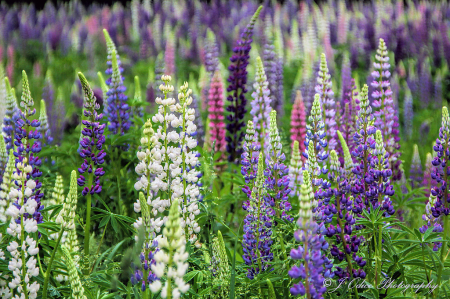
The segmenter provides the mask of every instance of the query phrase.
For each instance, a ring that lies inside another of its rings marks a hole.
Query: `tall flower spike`
[[[70,230],[75,230],[75,214],[77,203],[77,174],[75,170],[71,171],[70,187],[69,192],[64,202],[63,207],[58,217],[56,222],[61,224],[65,229]]]
[[[13,150],[10,150],[9,153],[8,162],[6,166],[4,173],[3,171],[2,181],[0,185],[0,221],[6,223],[8,217],[6,213],[7,210],[12,203],[12,199],[10,195],[11,190],[15,187],[15,181],[13,178],[13,174],[16,170],[15,163],[15,159]]]
[[[176,198],[172,203],[166,225],[163,231],[163,237],[159,242],[159,247],[161,248],[154,256],[155,264],[151,265],[151,269],[158,278],[166,277],[165,285],[163,287],[160,280],[155,280],[149,287],[152,293],[154,294],[161,290],[160,294],[162,298],[168,298],[168,296],[174,299],[178,299],[189,290],[189,284],[186,284],[183,278],[187,270],[189,265],[187,262],[188,254],[185,250],[185,239],[182,238],[183,232],[181,226],[181,221],[179,209],[179,204]]]
[[[213,274],[213,286],[219,286],[218,290],[214,292],[212,298],[217,299],[224,299],[229,298],[229,283],[231,275],[226,249],[222,235],[219,229],[216,237],[213,239],[212,250],[212,256],[211,263]]]
[[[300,192],[300,190],[303,180],[302,173],[302,165],[303,165],[299,148],[299,143],[296,139],[293,144],[293,145],[290,164],[289,168],[290,184],[291,191],[290,195],[291,197],[295,197],[299,196]]]
[[[393,179],[398,180],[401,178],[402,174],[399,167],[401,163],[400,156],[399,133],[398,126],[399,128],[398,118],[395,112],[395,106],[392,97],[392,92],[389,79],[391,75],[388,53],[386,45],[383,39],[380,39],[379,44],[373,65],[375,70],[372,73],[374,80],[370,85],[375,89],[373,93],[372,92],[375,121],[375,126],[381,131],[386,144],[386,149],[389,154],[389,162],[393,172]]]
[[[253,116],[253,124],[255,125],[256,135],[257,138],[261,147],[267,148],[269,142],[268,137],[268,120],[270,119],[271,105],[270,91],[268,85],[267,78],[264,69],[263,64],[260,57],[257,57],[256,74],[255,82],[253,86],[255,90],[252,94],[253,99],[251,106],[252,107],[250,112]]]
[[[289,187],[290,179],[288,174],[289,170],[284,164],[286,158],[284,153],[282,153],[282,147],[277,125],[276,111],[272,110],[270,114],[269,135],[269,139],[268,155],[265,160],[267,167],[264,174],[267,178],[267,187],[271,190],[273,190],[273,197],[267,196],[265,199],[271,208],[275,209],[277,217],[291,221],[294,219],[290,216],[286,213],[292,208],[288,197],[291,190]]]
[[[432,180],[433,167],[434,167],[432,163],[433,159],[432,155],[431,153],[427,153],[426,157],[425,170],[423,176],[423,180],[421,186],[426,188],[425,189],[425,194],[428,198],[429,197],[431,189],[435,187],[436,187],[436,182],[433,178]]]
[[[0,110],[0,124],[4,123],[3,122],[3,120],[6,114],[7,92],[6,85],[6,84],[3,78],[5,78],[5,74],[3,65],[4,64],[0,63]],[[2,56],[2,53],[0,53],[0,56]]]
[[[107,108],[106,112],[108,119],[108,129],[114,134],[119,134],[123,135],[128,131],[131,125],[130,114],[130,108],[128,104],[128,97],[124,93],[126,88],[123,84],[123,80],[119,66],[117,58],[116,51],[112,50],[111,54],[112,72],[112,77],[105,83],[109,84],[109,89],[107,93],[108,96],[107,101]]]
[[[273,259],[273,253],[269,251],[273,242],[271,237],[273,221],[271,218],[275,214],[273,209],[267,203],[264,198],[266,195],[266,188],[264,185],[264,162],[262,153],[259,154],[256,182],[249,196],[249,202],[242,207],[248,212],[244,220],[244,233],[242,246],[244,251],[243,258],[246,265],[250,266],[247,271],[247,277],[252,280],[259,273],[266,270],[270,267],[270,263]]]
[[[420,185],[423,179],[423,174],[419,151],[417,144],[414,144],[413,155],[410,170],[410,177],[413,189],[415,187],[421,186]]]
[[[43,137],[43,146],[51,144],[53,140],[50,129],[49,130],[48,119],[46,109],[46,105],[44,100],[41,100],[39,120],[41,124],[39,128],[40,133]]]
[[[7,165],[8,159],[8,154],[9,150],[7,153],[4,137],[2,134],[0,137],[0,184],[1,184],[3,176],[3,174],[5,171]]]
[[[205,52],[205,66],[207,71],[211,74],[213,74],[216,70],[218,66],[219,62],[218,55],[219,57],[219,51],[216,38],[214,33],[212,32],[210,28],[207,28],[207,35],[205,41],[206,41]]]
[[[16,123],[20,116],[19,109],[18,107],[14,88],[11,88],[9,81],[7,77],[4,78],[6,89],[6,108],[5,115],[3,119],[3,131],[7,150],[13,149],[14,145],[14,135],[16,131]]]
[[[208,129],[210,134],[210,140],[211,144],[215,142],[215,151],[221,152],[225,152],[226,146],[225,135],[226,135],[224,119],[224,106],[223,85],[221,76],[220,71],[216,71],[212,79],[209,90],[208,99],[208,117],[210,121]]]
[[[71,285],[72,297],[75,299],[86,299],[86,296],[84,294],[84,289],[81,283],[78,273],[77,267],[71,255],[71,251],[67,248],[64,246],[61,247],[62,250],[66,266],[68,271],[70,284]]]
[[[291,118],[291,127],[290,131],[291,135],[291,140],[294,145],[296,140],[299,144],[299,149],[301,153],[305,152],[306,126],[306,115],[305,106],[303,100],[302,94],[300,90],[297,90],[294,105],[293,103]]]
[[[334,149],[337,144],[336,135],[335,106],[335,102],[333,98],[334,94],[332,90],[332,86],[331,77],[328,68],[326,58],[324,53],[321,54],[320,66],[318,74],[317,83],[315,90],[317,94],[319,94],[320,103],[323,109],[324,130],[327,132],[327,138],[329,149],[330,150]]]
[[[37,167],[41,165],[41,161],[37,155],[41,149],[39,140],[40,134],[38,130],[39,124],[37,120],[30,121],[31,116],[35,115],[34,102],[30,93],[27,75],[24,70],[22,73],[22,92],[20,117],[17,121],[17,125],[15,139],[16,151],[13,153],[16,158],[16,170],[13,176],[16,183],[12,188],[9,194],[10,199],[14,203],[8,207],[6,215],[12,218],[6,232],[12,236],[11,242],[7,248],[11,255],[8,265],[9,270],[13,272],[13,276],[9,284],[11,291],[23,294],[29,298],[36,298],[40,285],[37,281],[31,282],[33,278],[39,276],[39,267],[36,267],[37,263],[35,256],[39,251],[35,237],[39,237],[38,230],[38,224],[43,222],[43,218],[40,212],[43,208],[41,201],[44,195],[40,190],[42,184],[38,179],[42,174]]]
[[[227,99],[231,104],[226,108],[229,113],[227,117],[228,123],[226,127],[229,135],[226,138],[227,144],[228,160],[231,162],[235,162],[242,152],[242,143],[244,136],[244,132],[241,132],[245,125],[244,118],[247,111],[246,108],[247,101],[245,95],[247,91],[247,71],[246,69],[249,63],[251,45],[254,25],[263,6],[260,6],[255,13],[244,31],[241,35],[241,39],[237,42],[237,46],[233,50],[233,54],[230,60],[232,64],[229,67],[230,75],[228,79],[229,85],[227,89],[229,95]]]

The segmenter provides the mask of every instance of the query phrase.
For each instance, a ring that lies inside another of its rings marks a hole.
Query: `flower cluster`
[[[267,195],[266,186],[264,176],[264,160],[261,152],[259,155],[256,181],[249,196],[249,201],[245,202],[243,207],[247,214],[244,220],[243,253],[243,258],[246,265],[250,266],[247,271],[247,277],[252,280],[258,274],[270,268],[270,263],[273,259],[273,254],[270,249],[273,243],[272,236],[272,229],[273,222],[272,218],[276,212],[268,205],[265,199]]]
[[[209,126],[208,126],[210,137],[210,142],[212,145],[215,141],[215,151],[225,152],[226,147],[225,134],[226,136],[224,118],[223,86],[221,77],[219,71],[216,71],[213,77],[209,89],[208,100],[208,112]]]
[[[64,259],[68,271],[70,286],[71,284],[72,297],[75,299],[86,299],[86,296],[84,294],[84,290],[79,277],[76,263],[75,262],[71,255],[71,251],[67,248],[63,246],[61,247]]]
[[[151,264],[151,269],[158,279],[153,281],[149,287],[152,293],[155,293],[161,290],[160,294],[162,298],[168,298],[168,296],[174,299],[180,298],[182,294],[186,293],[189,289],[189,284],[186,284],[183,278],[188,268],[189,264],[186,262],[188,258],[188,254],[185,250],[185,239],[182,238],[183,232],[181,225],[181,221],[178,200],[176,199],[172,202],[165,228],[163,230],[163,238],[160,239],[158,243],[160,250],[154,254],[155,264]],[[162,285],[161,278],[166,278],[164,286]]]
[[[298,197],[300,194],[300,188],[302,184],[303,179],[302,176],[302,167],[303,163],[302,163],[300,151],[299,147],[299,143],[296,139],[293,144],[293,145],[290,164],[289,168],[290,186],[291,191],[290,194],[291,197]]]
[[[308,171],[303,171],[303,182],[301,192],[299,218],[297,222],[299,228],[294,234],[295,239],[303,245],[291,250],[290,255],[292,259],[301,261],[300,265],[295,265],[290,269],[288,273],[291,278],[297,281],[291,288],[290,291],[293,296],[303,296],[307,294],[307,298],[323,298],[323,294],[327,291],[323,283],[325,278],[330,278],[334,276],[331,270],[332,264],[322,251],[328,249],[328,244],[325,240],[322,234],[324,228],[323,223],[319,225],[313,219],[312,208],[318,203],[313,200],[314,196],[311,186],[311,181]]]
[[[0,185],[0,222],[6,222],[7,218],[6,212],[12,202],[10,192],[15,185],[15,181],[13,179],[13,174],[16,170],[14,153],[11,149],[9,152],[8,162],[2,176],[2,181]]]
[[[399,128],[398,118],[395,113],[395,109],[389,79],[391,74],[389,70],[390,68],[389,59],[386,45],[383,39],[380,39],[379,44],[375,58],[376,61],[373,64],[375,70],[372,73],[374,80],[370,85],[375,89],[372,94],[373,100],[373,106],[375,110],[374,114],[375,118],[375,126],[382,131],[382,135],[385,140],[387,150],[389,154],[389,160],[390,166],[394,172],[393,179],[398,180],[401,178],[402,174],[400,170],[400,165],[401,161],[399,158],[400,153],[399,151],[400,145],[398,144],[399,140]]]
[[[6,213],[11,219],[7,232],[13,238],[7,249],[12,257],[9,261],[8,268],[14,275],[8,285],[12,293],[24,294],[31,299],[37,298],[37,293],[41,285],[37,281],[31,282],[33,277],[37,277],[39,273],[36,256],[39,252],[36,241],[33,237],[37,231],[37,224],[42,222],[43,218],[40,212],[43,208],[41,201],[44,195],[40,190],[42,183],[36,180],[42,175],[38,168],[42,162],[36,154],[40,151],[40,145],[39,140],[40,136],[39,129],[39,121],[35,120],[31,121],[28,119],[37,112],[33,108],[34,102],[31,96],[29,88],[27,75],[23,71],[23,91],[20,105],[22,109],[20,112],[20,118],[17,122],[15,138],[16,150],[14,154],[17,158],[16,163],[16,170],[12,177],[17,183],[10,191],[9,196],[13,203],[8,209]]]
[[[6,146],[6,148],[8,151],[14,147],[14,135],[16,131],[16,123],[20,116],[19,109],[17,105],[17,102],[14,88],[11,88],[8,78],[5,78],[6,94],[6,104],[5,115],[3,119],[3,130]]]
[[[257,61],[256,76],[254,86],[255,91],[251,94],[254,99],[252,102],[252,107],[250,113],[253,117],[253,123],[255,126],[256,133],[256,137],[258,141],[261,146],[267,149],[269,143],[268,136],[268,120],[270,119],[271,105],[270,91],[268,87],[268,82],[261,59],[258,56]]]
[[[108,58],[107,65],[108,63],[108,67],[106,74],[112,76],[106,80],[106,84],[110,87],[107,93],[107,106],[105,113],[108,118],[108,129],[114,134],[120,134],[122,135],[128,131],[131,125],[130,116],[130,108],[127,102],[129,98],[123,93],[127,90],[123,83],[122,70],[120,59],[115,46],[107,31],[104,30],[105,39],[107,44]]]
[[[252,41],[253,29],[262,7],[261,5],[253,16],[249,24],[241,35],[241,40],[237,41],[237,46],[233,50],[233,54],[230,60],[232,63],[229,67],[230,75],[228,79],[229,85],[226,91],[231,94],[226,98],[231,104],[226,108],[229,113],[227,117],[228,123],[226,127],[229,134],[226,138],[227,144],[228,160],[231,162],[235,162],[242,152],[242,146],[241,144],[245,133],[241,131],[245,125],[243,118],[247,112],[246,107],[247,101],[245,95],[247,91],[247,71],[246,69],[249,63],[249,55]]]
[[[229,285],[231,274],[230,267],[228,263],[228,258],[224,241],[220,230],[219,230],[216,237],[213,240],[212,245],[212,249],[211,270],[213,274],[213,285],[219,286],[218,290],[213,293],[212,298],[217,299],[224,299],[229,298]]]
[[[316,93],[319,94],[320,103],[324,110],[323,111],[324,129],[327,133],[327,138],[329,150],[331,150],[335,148],[337,144],[336,136],[335,106],[335,102],[333,98],[334,94],[332,90],[331,76],[328,69],[326,58],[324,53],[321,54],[320,66],[318,74],[317,83],[318,83],[315,88]]]
[[[295,101],[292,108],[291,121],[291,127],[290,131],[291,135],[291,140],[294,145],[296,140],[299,144],[299,149],[301,153],[305,152],[306,124],[306,113],[302,95],[300,90],[297,90]]]

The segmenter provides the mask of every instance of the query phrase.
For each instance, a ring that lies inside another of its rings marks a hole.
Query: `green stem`
[[[62,226],[58,237],[58,238],[52,253],[47,269],[45,274],[45,278],[42,293],[42,299],[46,299],[48,294],[47,287],[48,289],[48,284],[52,267],[52,264],[54,259],[64,232],[64,228]]]
[[[89,245],[90,247],[90,229],[91,223],[90,225],[91,219],[91,195],[89,191],[86,196],[86,220],[84,238],[84,258],[85,260],[84,267],[83,271],[85,275],[89,275],[89,268],[90,270],[88,258],[89,259],[90,250]],[[91,188],[93,179],[92,174],[92,172],[89,176],[88,183],[88,187]]]

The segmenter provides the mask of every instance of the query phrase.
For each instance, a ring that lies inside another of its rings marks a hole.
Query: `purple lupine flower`
[[[270,269],[270,263],[273,259],[273,254],[270,250],[273,243],[272,238],[272,228],[273,222],[272,218],[275,212],[267,203],[265,199],[266,195],[265,179],[263,173],[264,163],[262,153],[260,153],[259,158],[255,158],[257,161],[257,174],[249,194],[244,190],[248,196],[249,200],[243,204],[243,209],[248,212],[244,220],[243,248],[243,259],[246,265],[250,266],[247,271],[247,278],[254,279],[256,275]],[[242,160],[245,160],[244,155]]]
[[[108,129],[114,134],[118,134],[123,135],[128,131],[131,125],[130,114],[130,108],[127,102],[128,98],[124,93],[126,88],[123,84],[122,69],[119,55],[117,54],[115,46],[111,38],[105,29],[104,33],[107,44],[108,56],[108,60],[107,62],[108,68],[105,73],[111,77],[106,80],[106,84],[110,87],[107,93],[108,98],[107,101],[106,114],[108,118]]]
[[[3,133],[6,146],[6,150],[8,151],[14,147],[14,136],[16,129],[16,125],[17,121],[20,117],[20,112],[18,107],[14,88],[11,88],[9,81],[7,77],[5,77],[6,97],[6,103],[5,116],[3,120]]]
[[[271,104],[270,91],[268,85],[266,74],[260,57],[257,57],[256,77],[253,86],[255,90],[252,94],[253,100],[251,104],[251,109],[250,113],[253,117],[253,123],[255,126],[257,136],[256,137],[261,147],[267,148],[269,143],[268,136],[268,122],[270,119],[270,113],[272,109],[270,105]]]
[[[248,121],[246,129],[246,134],[244,139],[243,152],[241,155],[241,174],[243,175],[246,185],[242,190],[249,198],[251,195],[257,174],[258,168],[258,157],[261,146],[259,145],[253,123],[252,121]]]
[[[246,82],[247,84],[247,72],[246,68],[249,63],[249,55],[251,47],[252,38],[254,25],[263,6],[260,6],[253,16],[249,24],[241,35],[241,39],[237,42],[237,46],[233,50],[233,54],[230,60],[232,64],[228,68],[231,74],[228,79],[229,85],[226,91],[231,94],[226,98],[231,104],[226,108],[229,113],[227,116],[228,123],[226,128],[229,133],[226,137],[227,145],[227,151],[229,154],[228,160],[231,162],[235,162],[236,158],[239,157],[242,152],[242,146],[241,144],[245,133],[241,131],[245,125],[243,119],[247,111],[246,108],[247,101],[245,95],[247,91]]]
[[[335,102],[333,98],[334,93],[331,88],[332,85],[325,55],[323,52],[321,56],[320,67],[317,79],[317,84],[315,88],[316,93],[319,94],[320,103],[323,109],[324,131],[328,132],[327,133],[327,138],[329,149],[330,150],[334,149],[337,144],[336,134],[335,107]]]
[[[218,66],[219,62],[218,55],[219,57],[219,51],[217,41],[215,36],[213,32],[208,28],[207,31],[207,35],[205,43],[205,63],[206,71],[210,73],[210,77],[212,77]]]
[[[384,141],[385,140],[386,146],[389,156],[390,167],[393,172],[393,180],[400,180],[402,173],[400,168],[401,160],[399,159],[401,152],[399,151],[400,147],[399,142],[400,141],[398,128],[399,126],[398,117],[396,116],[389,79],[391,75],[389,70],[390,68],[389,59],[386,45],[383,39],[380,39],[379,46],[377,50],[376,60],[373,64],[375,71],[371,72],[374,79],[371,85],[374,89],[372,95],[373,101],[372,105],[376,109],[374,113],[375,119],[375,126],[381,130]]]
[[[30,117],[36,113],[36,109],[33,108],[34,102],[31,96],[29,86],[28,79],[25,71],[22,72],[23,80],[23,87],[21,101],[20,105],[23,110],[19,110],[20,117],[16,122],[15,140],[14,143],[15,147],[14,151],[14,155],[16,158],[16,171],[19,176],[24,170],[23,166],[28,164],[31,168],[31,171],[27,171],[28,173],[25,181],[31,180],[35,182],[35,186],[32,190],[32,195],[24,198],[24,203],[30,199],[34,199],[38,203],[32,216],[25,212],[24,217],[32,218],[39,224],[43,222],[43,217],[40,212],[44,207],[41,202],[41,201],[44,196],[40,189],[43,183],[38,181],[42,174],[38,167],[41,165],[42,161],[37,155],[41,150],[41,145],[39,141],[41,137],[39,130],[40,122],[37,120],[30,121]],[[19,199],[14,204],[19,210],[21,203]],[[24,188],[26,187],[21,185],[21,181],[16,181],[16,185],[20,188]],[[20,224],[20,218],[15,221]],[[28,182],[24,183],[29,186]],[[22,168],[18,167],[22,164]]]
[[[81,132],[83,137],[80,140],[81,149],[79,153],[83,160],[83,162],[78,170],[80,175],[77,181],[78,185],[83,188],[82,195],[85,196],[88,194],[100,193],[102,189],[100,182],[100,179],[105,173],[101,166],[104,162],[106,154],[102,148],[105,141],[104,131],[105,125],[98,122],[102,119],[102,113],[98,114],[97,112],[100,108],[100,106],[97,102],[92,90],[83,74],[79,72],[80,83],[81,82],[85,98],[83,114],[86,120],[82,120],[83,127]],[[85,175],[87,175],[88,182],[87,183]]]
[[[352,71],[348,54],[346,55],[345,55],[342,62],[341,73],[341,102],[343,106],[345,105],[347,97],[351,94],[353,85],[352,84]]]
[[[276,121],[276,111],[272,110],[270,114],[269,137],[268,155],[265,158],[267,167],[264,172],[266,179],[266,187],[271,190],[273,196],[266,196],[265,199],[268,205],[275,210],[277,217],[290,221],[294,221],[292,217],[286,213],[291,210],[291,205],[289,201],[289,194],[291,190],[289,186],[290,179],[289,174],[289,168],[284,163],[286,156],[281,152],[282,147]]]
[[[423,180],[423,174],[421,162],[419,154],[419,150],[417,144],[415,144],[414,147],[412,160],[411,164],[410,173],[411,184],[413,188],[418,187],[419,187]]]
[[[327,291],[323,283],[325,278],[332,278],[334,274],[331,269],[333,265],[323,252],[328,249],[328,243],[326,242],[323,234],[325,230],[324,223],[317,224],[313,219],[312,207],[318,203],[314,201],[314,196],[308,171],[303,171],[303,183],[301,187],[300,205],[299,218],[297,222],[299,229],[295,231],[294,236],[297,241],[303,244],[297,248],[292,249],[290,253],[291,258],[296,261],[301,261],[300,265],[294,265],[288,272],[289,276],[294,279],[294,283],[290,289],[291,294],[295,296],[308,294],[308,298],[323,298],[323,294]]]

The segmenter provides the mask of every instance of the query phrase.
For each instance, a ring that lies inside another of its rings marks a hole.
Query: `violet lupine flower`
[[[291,250],[290,255],[293,260],[301,261],[300,265],[295,265],[289,270],[288,275],[296,281],[290,289],[290,293],[294,296],[304,296],[306,293],[308,297],[313,299],[322,298],[327,289],[324,286],[324,278],[332,278],[334,275],[331,269],[333,265],[322,251],[327,250],[329,245],[325,240],[323,233],[324,229],[323,223],[317,224],[313,219],[312,208],[318,203],[314,201],[314,194],[311,188],[311,183],[308,171],[303,171],[303,178],[304,179],[301,190],[299,218],[297,222],[299,229],[295,231],[294,236],[297,241],[303,243],[299,247]]]
[[[20,112],[18,107],[14,88],[11,88],[9,81],[7,77],[5,77],[6,95],[7,95],[6,100],[6,107],[5,116],[3,120],[3,130],[6,147],[7,152],[14,147],[14,135],[16,131],[16,125],[17,121],[20,117]]]
[[[258,168],[258,157],[261,147],[258,142],[255,129],[252,121],[248,121],[246,128],[246,134],[244,139],[243,152],[241,155],[241,174],[243,175],[246,185],[241,189],[250,199],[255,182],[257,174]]]
[[[360,246],[364,241],[364,237],[351,234],[360,228],[355,225],[356,221],[356,217],[351,213],[352,209],[353,197],[348,195],[350,191],[351,187],[350,183],[352,178],[351,173],[351,169],[353,164],[348,147],[340,132],[338,131],[339,138],[343,144],[345,159],[345,165],[342,169],[336,153],[333,149],[330,153],[331,166],[328,177],[330,181],[336,183],[336,187],[333,191],[336,199],[334,204],[329,205],[326,209],[327,211],[323,214],[337,214],[337,226],[331,224],[323,233],[328,237],[335,237],[336,243],[332,247],[330,253],[341,262],[345,259],[347,262],[347,268],[336,267],[335,275],[341,278],[351,279],[352,277],[365,279],[366,274],[363,269],[357,269],[365,266],[367,262],[357,255]]]
[[[305,149],[306,129],[306,113],[301,91],[297,90],[296,96],[294,104],[292,108],[291,121],[291,130],[290,128],[292,146],[296,140],[299,144],[300,153],[305,152],[306,148]]]
[[[267,79],[261,59],[257,57],[256,77],[253,86],[255,90],[252,94],[253,100],[251,104],[251,109],[250,113],[253,117],[253,123],[255,126],[256,133],[256,137],[261,147],[267,148],[269,142],[268,137],[268,122],[270,118],[270,113],[272,109],[270,105],[271,104],[270,91],[268,87]]]
[[[370,163],[368,158],[370,154],[370,149],[375,143],[373,136],[375,133],[376,129],[373,125],[374,122],[372,113],[372,109],[369,104],[368,95],[368,86],[364,85],[361,92],[361,97],[360,108],[358,114],[355,131],[354,138],[355,147],[351,154],[355,158],[356,162],[352,171],[356,177],[352,186],[352,192],[354,195],[354,202],[353,211],[356,215],[360,215],[363,209],[367,206],[369,206],[369,203],[366,198],[372,194],[369,188],[369,183],[374,181],[369,171]]]
[[[208,97],[208,117],[210,121],[209,131],[210,135],[210,140],[211,144],[215,141],[215,152],[225,152],[226,146],[225,136],[226,134],[225,130],[224,115],[224,97],[222,80],[219,71],[215,71],[215,72],[210,85]]]
[[[247,271],[247,278],[254,279],[256,275],[270,268],[270,263],[273,259],[273,254],[270,250],[273,243],[272,238],[272,229],[273,221],[271,218],[275,213],[271,207],[265,202],[266,191],[265,180],[263,172],[264,164],[262,153],[259,153],[258,163],[256,181],[249,196],[249,200],[244,203],[243,207],[247,214],[244,220],[243,248],[243,259],[246,265],[251,266]]]
[[[284,153],[281,152],[282,147],[277,126],[276,111],[272,110],[270,114],[269,135],[268,155],[265,157],[266,167],[264,174],[266,178],[266,188],[270,189],[273,192],[272,196],[266,196],[265,199],[268,205],[275,210],[277,217],[290,221],[293,221],[293,217],[285,213],[292,209],[289,200],[289,194],[291,190],[289,187],[290,180],[289,173],[289,168],[284,163],[286,158]]]
[[[268,85],[270,92],[275,98],[273,104],[274,104],[273,108],[275,109],[277,100],[276,98],[277,92],[277,76],[276,72],[277,68],[276,56],[274,42],[273,31],[273,27],[270,15],[268,13],[265,17],[264,26],[265,26],[263,52],[263,57],[262,55],[264,65],[264,69],[267,76]]]
[[[401,160],[399,159],[401,152],[399,151],[400,147],[399,142],[399,128],[398,118],[395,113],[389,79],[391,74],[389,70],[390,68],[389,59],[386,45],[383,39],[380,39],[379,45],[375,59],[376,60],[373,64],[375,71],[371,72],[374,79],[371,85],[375,90],[372,94],[373,102],[373,107],[377,109],[374,113],[375,119],[375,126],[382,131],[382,136],[385,141],[387,150],[389,154],[389,160],[390,166],[393,172],[393,180],[400,180],[402,174],[400,168]]]
[[[278,57],[276,64],[276,80],[277,88],[275,108],[278,113],[282,116],[284,115],[284,87],[283,89],[284,83],[284,61],[282,57]]]
[[[22,72],[23,88],[20,106],[23,108],[19,110],[20,118],[16,121],[15,146],[14,156],[16,157],[16,167],[22,164],[22,167],[27,164],[33,169],[27,173],[27,177],[25,181],[29,180],[35,184],[32,196],[27,196],[26,200],[34,199],[37,204],[33,215],[24,214],[24,218],[32,218],[39,224],[43,222],[43,217],[40,212],[44,207],[41,202],[44,195],[41,191],[42,183],[38,181],[42,174],[38,167],[41,165],[42,161],[37,155],[41,150],[41,145],[39,141],[41,137],[39,130],[40,122],[37,120],[30,121],[30,117],[36,113],[36,109],[32,108],[34,106],[34,102],[31,96],[29,86],[28,79],[25,71]],[[20,210],[20,198],[13,204]],[[24,169],[16,168],[16,172],[16,173],[20,175]],[[15,181],[19,188],[25,188],[25,186],[21,186],[21,181]]]
[[[317,79],[317,84],[315,88],[316,93],[319,94],[320,103],[323,109],[324,131],[328,133],[326,138],[328,142],[329,150],[331,150],[335,148],[337,144],[336,134],[335,107],[335,102],[333,98],[334,93],[331,89],[332,85],[328,68],[325,54],[322,52],[321,57],[320,66]]]
[[[231,104],[226,108],[229,113],[227,117],[228,123],[226,127],[229,134],[226,138],[227,144],[228,160],[231,162],[235,162],[236,158],[239,157],[242,152],[242,146],[241,144],[245,133],[241,131],[245,125],[243,120],[247,111],[246,108],[247,101],[245,95],[247,91],[247,72],[246,68],[249,63],[249,56],[251,45],[254,25],[263,6],[260,6],[255,13],[244,31],[241,35],[241,39],[237,42],[237,46],[233,50],[233,54],[230,60],[232,64],[228,68],[231,73],[228,79],[229,85],[226,91],[231,94],[226,98]]]
[[[108,118],[108,129],[114,134],[118,134],[123,135],[128,131],[131,125],[130,116],[130,106],[127,104],[128,98],[124,93],[126,88],[123,84],[122,70],[120,58],[116,51],[116,48],[111,38],[106,30],[103,30],[107,44],[108,60],[107,62],[108,68],[105,73],[111,77],[106,80],[106,84],[110,87],[107,93],[108,98],[106,99],[107,105],[105,112]]]
[[[175,35],[167,26],[167,30],[165,27],[166,37],[167,39],[164,53],[165,67],[165,74],[168,75],[175,76],[176,68],[175,70],[176,43],[175,39]]]
[[[434,205],[431,209],[432,215],[436,218],[447,216],[450,212],[449,204],[450,198],[443,198],[447,194],[446,190],[448,182],[445,181],[446,176],[450,173],[450,169],[447,165],[449,158],[448,144],[450,137],[450,119],[447,108],[444,106],[442,110],[442,125],[439,131],[439,135],[433,148],[437,155],[433,158],[432,163],[434,167],[431,173],[432,179],[436,181],[436,187],[432,188],[430,197],[433,196],[437,198]]]
[[[89,193],[92,194],[101,192],[102,188],[100,184],[100,179],[105,173],[101,166],[104,162],[106,154],[102,148],[105,141],[104,130],[105,124],[100,124],[99,122],[103,115],[96,113],[100,108],[89,84],[82,73],[78,73],[83,90],[85,100],[83,114],[86,119],[82,121],[83,127],[81,132],[83,137],[80,140],[81,150],[79,153],[84,160],[79,169],[80,176],[77,181],[78,185],[83,188],[82,195],[85,196]],[[87,172],[89,178],[87,183],[84,174]],[[87,187],[86,183],[93,184]]]
[[[414,188],[419,187],[424,178],[423,179],[423,174],[421,162],[419,154],[419,150],[417,144],[414,144],[413,156],[412,159],[410,171],[411,186]]]
[[[341,73],[341,102],[343,106],[345,105],[346,101],[348,95],[351,94],[353,85],[352,84],[352,73],[349,56],[348,54],[345,54],[342,62]]]
[[[404,118],[404,132],[408,139],[410,139],[412,135],[413,125],[413,119],[414,115],[413,106],[413,100],[410,89],[406,88],[404,100],[403,114]]]

